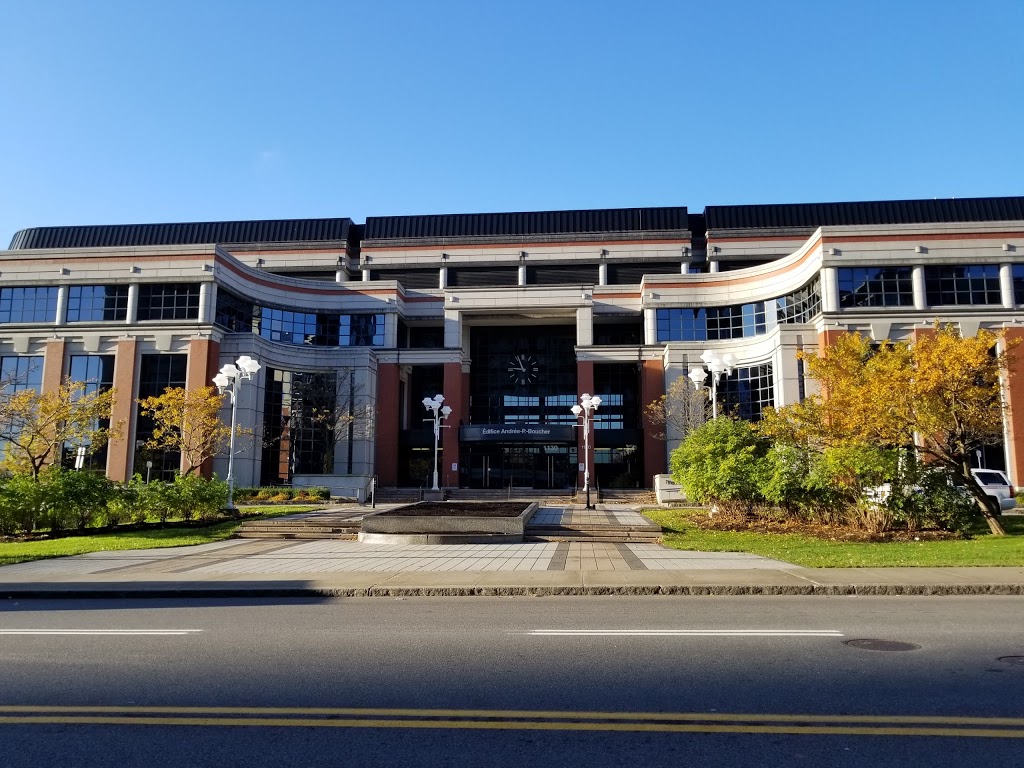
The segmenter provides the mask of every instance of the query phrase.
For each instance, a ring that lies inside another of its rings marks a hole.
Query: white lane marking
[[[167,635],[184,635],[203,632],[200,629],[70,629],[0,629],[0,635],[58,635],[81,636],[126,636]]]
[[[560,629],[536,629],[525,633],[534,636],[675,636],[679,637],[716,636],[751,637],[842,637],[843,633],[833,630],[759,630],[749,629],[727,630],[678,630],[664,629],[636,630],[586,629],[582,630]]]

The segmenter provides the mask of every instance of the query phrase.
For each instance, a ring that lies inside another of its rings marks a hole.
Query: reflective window
[[[114,365],[115,359],[114,355],[71,355],[69,361],[68,377],[72,381],[85,383],[84,394],[108,390],[113,387]],[[85,455],[83,468],[98,471],[104,470],[107,462],[107,447],[105,443],[101,448]],[[64,468],[73,468],[75,465],[77,445],[64,444],[62,462]],[[99,420],[97,426],[101,428],[109,428],[109,420]],[[89,445],[86,440],[82,445]]]
[[[290,483],[293,474],[330,474],[334,468],[336,447],[341,437],[335,434],[335,428],[348,429],[339,413],[351,413],[351,400],[344,402],[338,399],[343,391],[351,391],[343,383],[350,378],[351,373],[342,373],[341,389],[336,371],[298,372],[268,368],[265,377],[262,482],[266,484]]]
[[[838,277],[839,303],[841,308],[872,307],[913,306],[912,267],[906,266],[884,266],[882,267],[864,267],[842,268],[837,269]]]
[[[1012,267],[1012,273],[1014,292],[1014,302],[1017,304],[1024,304],[1024,264],[1014,264]]]
[[[220,287],[217,292],[215,323],[233,332],[255,332],[257,323],[258,314],[252,301],[241,298]]]
[[[138,311],[138,320],[174,320],[199,319],[200,283],[185,283],[183,284],[143,284],[139,286]]]
[[[187,354],[143,354],[140,359],[138,399],[161,395],[168,388],[186,387]],[[137,413],[136,439],[136,447],[133,472],[147,477],[146,461],[153,462],[148,474],[154,480],[171,481],[180,468],[180,453],[175,451],[155,451],[145,448],[144,444],[152,435],[154,427],[152,419]]]
[[[2,356],[0,360],[0,388],[7,393],[11,393],[31,388],[37,392],[41,391],[43,360],[42,356]]]
[[[1001,297],[999,281],[999,266],[995,264],[985,265],[938,265],[925,267],[925,278],[927,302],[931,306],[948,305],[970,305],[1001,304]]]
[[[384,346],[384,314],[378,314],[359,315],[342,315],[340,319],[339,342],[341,346]],[[443,328],[442,330],[442,343],[443,341]]]
[[[0,323],[52,323],[56,321],[57,287],[5,287],[0,290]]]
[[[673,308],[657,310],[657,329],[658,341],[699,341],[733,339],[759,335],[766,333],[764,302],[755,302],[750,304],[702,308]]]
[[[69,286],[66,322],[93,321],[123,321],[127,318],[128,285],[93,285],[89,286]]]
[[[744,420],[760,420],[763,407],[774,405],[774,393],[772,365],[770,363],[751,367],[736,368],[727,376],[723,376],[718,385],[717,390],[720,400],[721,412],[733,414]]]
[[[776,299],[778,320],[780,324],[806,323],[821,311],[820,280],[816,278],[809,283],[796,291]]]

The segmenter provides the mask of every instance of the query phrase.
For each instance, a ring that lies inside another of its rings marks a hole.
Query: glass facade
[[[755,302],[750,304],[702,308],[670,308],[657,310],[657,338],[658,342],[673,341],[701,341],[743,338],[764,334],[766,327],[764,302]]]
[[[947,265],[925,266],[925,277],[927,303],[932,306],[953,305],[1001,305],[1001,295],[999,281],[999,267],[996,263],[986,265],[965,265],[959,266]]]
[[[717,388],[720,404],[720,412],[737,416],[741,419],[755,421],[760,419],[763,407],[774,405],[774,386],[772,365],[768,363],[761,365],[734,369],[730,375],[722,377]]]
[[[6,287],[0,289],[0,323],[56,323],[56,310],[58,289],[54,287]]]
[[[217,295],[215,322],[233,332],[249,332],[256,333],[269,340],[285,344],[320,346],[384,346],[384,314],[360,314],[318,313],[272,306],[261,306],[221,289]]]
[[[19,355],[0,357],[0,384],[7,392],[12,393],[27,389],[32,389],[39,393],[42,386],[43,356],[36,356]]]
[[[137,319],[141,321],[152,320],[178,320],[199,319],[200,283],[164,284],[153,284],[147,283],[139,285],[138,308]]]
[[[1024,304],[1024,264],[1014,264],[1012,267],[1012,275],[1014,295],[1014,300],[1015,304]]]
[[[168,388],[186,387],[187,354],[144,354],[140,357],[138,399],[161,395]],[[152,462],[150,477],[154,480],[171,481],[179,470],[181,460],[180,453],[176,451],[162,451],[145,448],[144,443],[152,436],[154,425],[152,419],[141,414],[141,406],[137,406],[136,447],[133,472],[145,477],[147,473],[146,461]]]
[[[339,398],[339,383],[351,382],[351,375],[339,377],[335,371],[299,372],[267,368],[265,381],[262,462],[262,483],[270,485],[288,483],[294,474],[333,474],[336,446],[351,436],[351,399]],[[345,434],[335,434],[342,429]]]
[[[821,311],[820,279],[816,278],[796,291],[776,299],[778,323],[783,324],[807,323]]]
[[[912,266],[886,266],[884,267],[857,267],[837,269],[839,297],[840,308],[914,306],[912,279]]]
[[[85,383],[84,393],[89,394],[109,390],[113,385],[115,355],[72,355],[69,360],[68,377],[71,381]],[[85,455],[83,468],[96,471],[105,471],[107,460],[107,445],[105,444],[100,448]],[[64,445],[62,453],[62,465],[66,468],[74,468],[77,446]],[[97,426],[104,429],[109,428],[109,420],[105,419],[99,422]]]
[[[128,285],[101,285],[79,286],[69,286],[66,322],[97,321],[124,321],[127,317]]]

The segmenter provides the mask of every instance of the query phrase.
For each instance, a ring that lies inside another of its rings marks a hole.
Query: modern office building
[[[20,231],[0,258],[0,368],[13,385],[53,388],[65,377],[117,388],[114,418],[124,424],[123,435],[90,460],[121,480],[152,462],[156,474],[174,470],[179,457],[148,454],[143,444],[151,427],[138,413],[137,399],[173,386],[207,386],[220,366],[248,354],[263,365],[255,378],[239,387],[239,422],[255,431],[236,458],[237,483],[312,483],[354,489],[376,474],[382,486],[424,485],[432,468],[433,432],[421,400],[442,392],[453,410],[442,435],[441,483],[446,486],[572,488],[581,482],[582,437],[571,409],[583,392],[601,396],[593,438],[593,473],[602,487],[650,487],[653,474],[665,471],[673,439],[660,439],[644,411],[710,349],[735,356],[735,368],[718,387],[724,408],[755,419],[763,406],[795,403],[810,390],[796,351],[822,348],[844,330],[859,331],[877,340],[912,340],[940,318],[972,336],[979,328],[1006,329],[1011,338],[1024,335],[1024,197],[709,207],[699,214],[682,207],[513,213],[370,217],[363,226],[347,218],[39,228]],[[1024,404],[1023,380],[1011,376],[1005,391],[1011,407],[1004,446],[979,459],[988,466],[1007,468],[1016,484],[1024,484]],[[332,409],[344,417],[332,431],[316,416]],[[213,468],[226,474],[226,458]]]

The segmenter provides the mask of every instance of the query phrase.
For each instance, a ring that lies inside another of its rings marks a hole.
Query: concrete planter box
[[[461,515],[428,516],[373,514],[365,516],[361,522],[360,541],[377,543],[381,542],[402,543],[517,543],[522,542],[526,524],[540,506],[538,501],[525,506],[522,513],[513,517],[475,517],[470,514]]]

